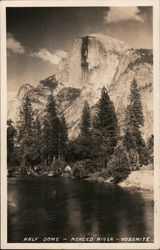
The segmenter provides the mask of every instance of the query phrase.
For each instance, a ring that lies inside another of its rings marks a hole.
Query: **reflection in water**
[[[68,242],[73,237],[88,236],[111,237],[151,237],[153,241],[153,209],[152,194],[133,190],[126,190],[114,185],[107,185],[102,183],[85,181],[77,181],[72,179],[62,178],[41,177],[29,178],[18,179],[14,178],[9,178],[8,189],[8,242],[23,242],[24,237],[39,237],[40,243],[44,237],[60,237],[61,242],[66,237]]]

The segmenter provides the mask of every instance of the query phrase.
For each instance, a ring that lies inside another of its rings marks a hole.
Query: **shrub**
[[[137,138],[137,148],[139,156],[139,160],[140,166],[145,165],[147,165],[149,162],[150,156],[145,142],[141,135],[138,137]]]
[[[77,178],[81,178],[82,177],[82,173],[83,169],[82,161],[76,161],[78,162],[74,163],[73,168],[73,176]]]
[[[54,175],[59,176],[61,175],[64,170],[66,166],[66,163],[64,161],[60,160],[55,160],[54,162],[53,160],[52,167],[54,171]]]
[[[149,154],[150,157],[149,162],[153,164],[154,156],[153,157],[154,153],[154,137],[155,136],[151,135],[147,142],[147,146]]]
[[[93,165],[92,166],[92,161],[88,159],[81,161],[76,161],[78,162],[74,163],[73,168],[73,176],[80,178],[84,178],[88,176],[90,173],[94,173],[96,171]]]
[[[122,143],[123,142],[119,142],[116,147],[113,154],[111,159],[107,165],[108,171],[108,173],[112,173],[111,174],[114,178],[114,180],[116,183],[121,181],[127,177],[130,172],[129,163],[129,159],[128,159],[126,151]]]
[[[93,173],[97,170],[96,169],[92,160],[88,159],[86,159],[82,161],[82,164],[86,175],[88,175],[89,173]]]

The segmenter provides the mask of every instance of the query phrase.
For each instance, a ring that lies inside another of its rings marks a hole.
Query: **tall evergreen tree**
[[[87,159],[91,157],[92,143],[91,123],[91,113],[89,105],[87,101],[84,104],[84,105],[81,118],[81,128],[79,140],[80,145],[80,149],[82,152],[82,159]]]
[[[47,165],[53,163],[51,162],[55,159],[58,159],[59,149],[59,133],[60,123],[56,110],[56,104],[53,95],[50,95],[48,98],[48,102],[46,106],[46,114],[44,118],[43,126],[44,144],[44,154],[46,159]]]
[[[91,153],[92,147],[92,140],[91,121],[91,113],[89,105],[87,101],[85,101],[83,109],[81,119],[80,133],[78,137],[74,140],[73,141],[69,141],[67,149],[67,155],[66,160],[69,162],[73,162],[82,161],[87,160],[91,159],[92,155],[92,151]]]
[[[42,131],[42,155],[45,167],[46,166],[50,165],[49,164],[49,151],[50,135],[50,125],[48,120],[46,116],[45,116],[43,120]]]
[[[32,108],[31,101],[28,95],[25,95],[23,99],[22,107],[21,107],[19,115],[19,119],[17,127],[18,133],[18,144],[20,149],[22,160],[22,165],[27,168],[30,167],[31,167],[32,163],[33,141],[34,136],[33,125],[34,121],[33,112]]]
[[[112,102],[107,92],[106,88],[103,87],[100,100],[99,101],[97,107],[96,115],[94,119],[93,126],[93,134],[94,146],[93,153],[97,158],[98,162],[100,159],[101,163],[100,164],[104,167],[106,167],[106,165],[114,151],[114,147],[116,146],[118,138],[118,126],[117,119],[114,107]]]
[[[38,118],[37,118],[34,123],[34,128],[33,126],[34,131],[33,146],[33,160],[35,164],[40,164],[42,160],[42,149],[43,145],[42,136],[42,131],[40,122]]]
[[[15,127],[13,126],[13,122],[10,118],[10,120],[7,120],[7,164],[9,165],[11,162],[14,156],[15,141],[16,131]]]
[[[91,136],[91,113],[89,105],[87,101],[85,101],[82,113],[81,122],[81,137],[87,138],[85,137]]]
[[[127,121],[129,126],[131,126],[134,130],[135,132],[138,128],[139,130],[144,124],[144,119],[142,107],[140,93],[138,88],[137,83],[135,79],[132,80],[130,91],[131,91],[129,99],[130,99],[130,105],[129,103],[127,110],[128,108],[128,119]]]
[[[59,130],[58,134],[59,132],[59,148],[58,146],[59,150],[59,157],[57,158],[61,159],[65,159],[67,147],[68,139],[68,133],[66,121],[64,115],[62,115],[59,122],[60,122]]]
[[[141,128],[143,127],[144,123],[144,119],[141,101],[140,94],[137,84],[136,80],[134,78],[131,84],[131,91],[130,98],[129,96],[130,102],[128,106],[127,106],[125,122],[126,124],[124,139],[129,137],[128,136],[129,134],[130,138],[130,147],[132,148],[136,148],[138,152],[139,156],[139,161],[141,165],[143,164],[147,164],[149,158],[145,142],[142,136]],[[124,141],[126,147],[127,140],[124,140]],[[131,145],[132,143],[132,147]]]

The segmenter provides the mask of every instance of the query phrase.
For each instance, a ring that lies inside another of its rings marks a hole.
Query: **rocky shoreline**
[[[118,185],[121,187],[126,188],[135,188],[141,190],[148,190],[153,191],[154,189],[154,171],[151,165],[150,165],[142,167],[140,170],[137,170],[130,173],[126,179],[118,183],[115,184]],[[115,183],[113,178],[111,177],[106,179],[95,174],[91,174],[89,178],[88,178],[85,180],[92,181],[96,181],[103,182],[107,184]]]
[[[130,173],[126,179],[116,184],[113,177],[106,178],[102,176],[101,175],[100,177],[98,172],[89,174],[90,175],[79,178],[74,176],[70,173],[68,172],[64,172],[60,174],[62,175],[55,175],[53,171],[45,171],[42,173],[38,173],[34,171],[33,171],[29,174],[27,174],[23,175],[17,172],[12,173],[14,174],[9,174],[8,177],[27,177],[25,176],[32,177],[39,177],[43,176],[50,177],[58,177],[71,178],[75,179],[75,178],[84,180],[89,181],[95,181],[102,182],[106,184],[114,184],[124,188],[134,188],[142,190],[148,190],[153,191],[154,187],[154,181],[153,183],[154,177],[154,171],[152,167],[153,166],[147,166],[143,167],[139,170],[134,171]]]

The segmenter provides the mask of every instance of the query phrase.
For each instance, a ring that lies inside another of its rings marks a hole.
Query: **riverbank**
[[[131,173],[129,175],[126,180],[125,180],[118,184],[122,187],[129,188],[131,187],[140,189],[149,190],[153,191],[154,187],[154,173],[153,168],[152,170],[150,166],[146,166],[139,170],[135,171],[134,171]]]
[[[154,187],[154,171],[151,165],[150,165],[142,167],[140,170],[138,170],[134,171],[129,174],[127,178],[123,181],[116,184],[118,185],[125,188],[134,188],[138,189],[147,190],[153,191]],[[93,173],[95,174],[91,174],[89,178],[86,179],[89,181],[96,181],[103,182],[107,184],[112,183],[114,183],[114,179],[112,177],[108,178],[105,178],[101,176],[99,176],[99,173]]]
[[[153,167],[150,165],[142,167],[138,170],[136,170],[130,173],[126,179],[121,182],[120,182],[115,185],[118,185],[124,188],[133,188],[145,190],[149,190],[153,191],[154,187],[153,178],[154,180],[154,174]],[[103,172],[104,171],[100,172],[91,173],[87,176],[79,178],[89,181],[94,181],[103,182],[106,184],[115,183],[114,178],[112,177],[107,178]],[[28,175],[26,176],[34,176],[32,177],[40,176],[44,176],[57,177],[57,176],[64,177],[77,178],[79,177],[75,177],[71,172],[64,172],[59,175],[54,174],[52,169],[47,171],[44,171],[40,173],[33,171]],[[22,175],[20,174],[15,172],[15,173],[9,176],[13,177],[19,177]]]

